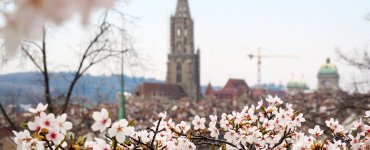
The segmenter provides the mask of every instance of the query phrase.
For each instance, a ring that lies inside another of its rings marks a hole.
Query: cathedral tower
[[[175,14],[171,16],[170,25],[170,51],[168,55],[167,72],[167,83],[179,85],[186,93],[190,97],[197,100],[201,98],[200,87],[200,53],[199,48],[195,53],[194,44],[194,35],[193,20],[192,20],[189,8],[188,0],[178,0]]]

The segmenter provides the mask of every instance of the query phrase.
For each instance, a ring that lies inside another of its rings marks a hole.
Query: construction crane
[[[248,54],[248,57],[251,59],[256,58],[257,60],[257,89],[260,90],[262,89],[261,80],[261,70],[262,66],[261,68],[262,59],[265,58],[293,58],[297,56],[283,55],[262,55],[261,53],[261,49],[262,48],[258,47],[257,52],[257,54]]]

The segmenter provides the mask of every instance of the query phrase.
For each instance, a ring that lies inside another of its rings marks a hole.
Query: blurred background
[[[60,27],[50,23],[44,27],[42,40],[24,40],[21,44],[21,50],[9,59],[2,53],[2,62],[0,68],[0,100],[1,104],[0,129],[0,143],[6,142],[7,137],[12,136],[11,130],[18,129],[19,125],[31,119],[28,109],[39,103],[49,104],[48,112],[67,113],[74,124],[74,130],[92,137],[97,135],[88,131],[93,122],[91,113],[104,107],[110,110],[113,118],[135,120],[137,128],[146,128],[156,118],[158,113],[166,111],[175,121],[190,120],[197,114],[203,116],[240,111],[245,105],[254,104],[269,95],[278,96],[303,113],[307,121],[303,128],[313,127],[314,124],[323,125],[325,120],[334,117],[348,125],[354,120],[362,116],[363,112],[370,109],[370,49],[370,1],[321,0],[299,1],[290,0],[272,1],[233,0],[228,2],[220,0],[127,0],[118,2],[114,8],[95,12],[87,25],[81,27],[78,15]],[[1,5],[2,13],[13,9],[12,1],[4,1]],[[4,14],[0,19],[2,26],[6,23]]]

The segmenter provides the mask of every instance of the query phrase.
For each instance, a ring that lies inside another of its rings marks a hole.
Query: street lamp
[[[119,103],[118,118],[119,119],[125,119],[126,117],[125,103],[124,86],[124,52],[126,52],[126,50],[122,50],[124,51],[121,51],[121,81],[120,79],[121,83],[121,88],[120,95],[121,95]]]

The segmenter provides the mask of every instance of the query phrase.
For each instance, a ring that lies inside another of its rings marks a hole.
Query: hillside
[[[26,72],[24,73],[16,73],[10,74],[0,75],[0,94],[2,102],[7,103],[7,102],[17,100],[23,103],[28,102],[34,102],[39,101],[42,97],[43,90],[42,81],[42,77],[40,73],[34,72]],[[113,101],[115,98],[116,93],[120,90],[120,75],[100,76],[84,75],[78,82],[75,88],[74,92],[74,96],[78,96],[86,98],[92,101],[97,101],[103,99]],[[73,78],[73,72],[63,72],[61,73],[50,73],[51,89],[52,93],[59,96],[67,90],[69,81]],[[125,92],[133,92],[138,84],[145,82],[164,82],[153,78],[133,77],[125,76]]]

